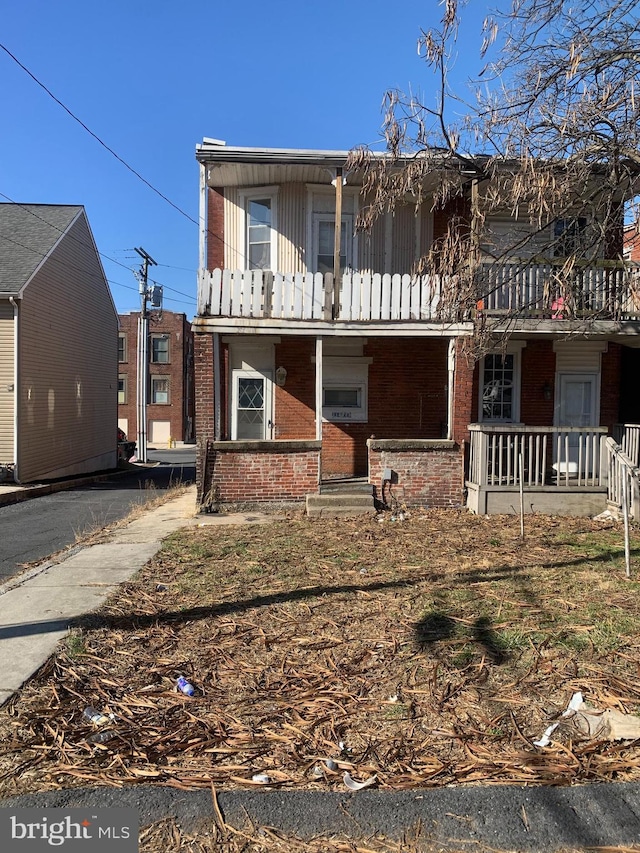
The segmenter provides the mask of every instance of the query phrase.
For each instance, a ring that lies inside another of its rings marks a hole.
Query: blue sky
[[[5,4],[0,42],[118,155],[193,219],[198,216],[198,173],[194,146],[206,136],[243,146],[343,149],[366,143],[380,149],[381,99],[387,88],[413,89],[430,98],[434,76],[415,52],[419,32],[437,24],[442,8],[436,0],[407,0],[399,7],[381,0],[326,0],[318,5],[289,0],[202,3],[191,6],[165,0],[114,0],[100,4],[76,0],[27,0]],[[198,246],[198,227],[148,188],[87,133],[4,52],[0,51],[0,104],[4,122],[0,138],[0,199],[28,203],[64,203],[85,205],[99,251],[132,269],[139,264],[133,246],[143,246],[158,263],[150,276],[165,286],[165,308],[194,316]],[[462,81],[477,72],[479,31],[487,6],[471,0],[459,45],[456,73]],[[140,303],[132,271],[102,258],[118,311],[136,310]]]

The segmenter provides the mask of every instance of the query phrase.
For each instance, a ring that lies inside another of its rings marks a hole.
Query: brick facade
[[[168,352],[168,362],[153,362],[151,340],[149,346],[149,377],[166,377],[168,381],[168,403],[152,403],[152,388],[148,390],[147,433],[149,444],[160,443],[164,444],[168,436],[177,441],[195,441],[194,382],[194,357],[191,327],[184,314],[164,311],[160,314],[152,313],[149,324],[150,340],[154,336],[162,337]],[[136,403],[137,379],[137,332],[139,312],[119,315],[119,334],[124,336],[123,360],[119,360],[118,367],[119,377],[125,381],[125,401],[118,404],[118,420],[131,440],[135,440],[137,429],[137,407]],[[154,439],[154,428],[157,435]]]

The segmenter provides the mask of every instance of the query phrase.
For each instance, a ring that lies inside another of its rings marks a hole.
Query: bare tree
[[[429,196],[434,207],[457,208],[446,231],[421,262],[422,269],[447,277],[448,287],[441,311],[478,317],[474,346],[479,354],[495,341],[496,332],[509,333],[523,310],[523,304],[498,321],[488,321],[481,310],[500,280],[503,287],[518,258],[550,263],[549,301],[562,306],[562,318],[613,316],[620,310],[620,300],[585,302],[579,278],[586,264],[603,266],[603,259],[622,259],[623,203],[630,198],[640,167],[640,23],[637,0],[514,0],[511,7],[485,20],[479,52],[485,64],[474,84],[477,92],[473,105],[451,89],[451,62],[458,31],[458,0],[446,0],[440,28],[422,32],[418,46],[437,82],[437,97],[431,105],[393,90],[386,95],[384,129],[389,157],[382,160],[363,150],[353,151],[350,164],[365,169],[364,191],[370,202],[361,214],[359,226],[365,228],[410,193],[420,204]],[[520,224],[497,228],[501,218]],[[602,287],[610,287],[612,279],[602,275]]]

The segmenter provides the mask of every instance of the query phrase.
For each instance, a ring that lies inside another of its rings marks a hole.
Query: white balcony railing
[[[471,424],[469,428],[471,434],[469,472],[469,481],[479,486],[519,486],[521,465],[524,476],[522,483],[524,488],[544,486],[569,487],[599,487],[606,482],[606,472],[601,472],[600,459],[600,442],[607,432],[605,427],[576,428],[564,427],[536,427],[508,425]]]
[[[561,268],[552,264],[498,263],[481,265],[478,269],[474,291],[482,296],[471,306],[463,306],[450,299],[442,300],[443,289],[452,284],[452,279],[434,275],[413,276],[396,274],[345,273],[340,284],[338,311],[333,310],[334,288],[332,274],[286,273],[257,270],[217,270],[201,272],[198,290],[198,312],[199,316],[263,319],[358,322],[412,321],[457,322],[469,320],[476,309],[489,314],[516,313],[522,318],[532,317],[559,320],[575,317],[595,316],[603,319],[640,317],[640,301],[635,297],[640,291],[640,267],[630,265],[575,268],[570,275],[570,286],[565,280],[563,289]]]
[[[534,264],[522,261],[485,263],[480,268],[481,285],[478,290],[486,313],[521,312],[525,315],[547,317],[558,320],[574,316],[582,317],[586,315],[608,318],[635,317],[640,315],[639,287],[640,283],[640,265],[629,263],[623,265],[610,262],[595,266],[577,265],[566,271],[561,262]]]

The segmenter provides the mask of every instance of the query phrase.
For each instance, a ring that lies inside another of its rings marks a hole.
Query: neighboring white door
[[[557,410],[556,425],[562,427],[579,427],[583,428],[597,426],[599,422],[599,413],[598,398],[599,378],[598,374],[568,374],[559,374],[558,383],[559,394]],[[576,433],[570,433],[568,442],[569,448],[568,462],[577,464],[580,454],[580,436]],[[561,456],[566,455],[561,452]]]
[[[559,374],[559,398],[557,426],[586,427],[598,425],[599,415],[597,408],[597,396],[598,374]]]
[[[232,440],[263,440],[271,438],[272,425],[271,416],[271,402],[272,386],[270,374],[244,370],[233,370],[232,404]]]

